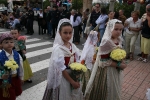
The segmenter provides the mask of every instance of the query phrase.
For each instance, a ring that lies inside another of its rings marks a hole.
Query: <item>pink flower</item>
[[[24,42],[27,38],[24,36],[20,36],[19,35],[18,40],[24,40]]]

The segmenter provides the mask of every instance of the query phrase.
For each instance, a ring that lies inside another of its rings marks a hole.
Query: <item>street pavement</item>
[[[29,83],[25,82],[23,86],[23,91],[22,95],[17,98],[17,100],[42,100],[43,95],[46,87],[46,83],[47,73],[49,65],[49,59],[52,51],[53,41],[47,34],[42,35],[38,35],[38,31],[37,22],[34,22],[34,34],[32,35],[25,35],[26,31],[27,30],[22,31],[21,34],[27,36],[26,45],[27,49],[27,53],[26,55],[31,67],[32,71],[33,71],[33,75],[32,79],[33,83]],[[127,96],[127,92],[129,91],[125,91],[128,87],[124,85],[126,83],[127,85],[127,82],[124,82],[123,86],[125,86],[122,89],[123,93],[122,100],[145,100],[146,97],[143,97],[143,99],[138,99],[140,98],[134,99],[132,99],[132,96],[135,97],[134,94],[133,94],[129,96],[131,97],[127,98],[129,94]],[[129,62],[131,61],[126,61],[129,63],[129,67],[125,69],[125,75],[128,76],[128,77],[125,77],[125,80],[128,80],[129,77],[129,72],[131,68],[134,65],[138,67],[139,62],[138,64],[136,61]],[[140,44],[139,39],[140,41],[139,37],[136,43],[135,56],[139,53],[140,53]],[[81,43],[78,45],[77,46],[81,51],[83,47],[82,43],[83,44],[85,41],[85,39],[81,38]],[[8,31],[10,30],[2,29],[0,27],[0,34],[4,32]],[[133,63],[137,63],[136,65]],[[136,71],[138,71],[137,69]],[[145,94],[144,92],[143,94]]]

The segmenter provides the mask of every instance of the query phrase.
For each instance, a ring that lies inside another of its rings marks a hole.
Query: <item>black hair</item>
[[[114,17],[114,19],[119,19],[119,12],[115,12]]]
[[[72,27],[72,26],[69,22],[65,22],[61,24],[59,30],[60,31],[61,31],[63,27],[68,26]]]
[[[100,3],[96,3],[95,5],[99,5],[99,8],[101,6]]]
[[[89,8],[87,8],[86,11],[89,12]]]
[[[103,14],[107,14],[106,8],[102,7],[104,8],[101,8],[101,13]]]
[[[19,34],[20,30],[20,29],[16,27],[10,30],[17,30]]]

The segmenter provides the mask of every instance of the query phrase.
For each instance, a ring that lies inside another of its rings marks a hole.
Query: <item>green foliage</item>
[[[6,5],[7,4],[7,0],[0,0],[0,4],[5,4]]]
[[[134,5],[132,4],[133,5],[129,5],[126,3],[121,4],[119,3],[115,3],[115,11],[120,11],[118,10],[123,9],[124,10],[124,14],[127,18],[131,16],[131,12],[134,11]],[[145,12],[145,5],[141,5],[140,10],[140,18]]]
[[[49,7],[50,5],[50,1],[49,0],[45,0],[43,3],[43,9],[46,9],[48,5]]]
[[[83,0],[73,0],[72,3],[72,8],[78,10],[82,8],[83,6]]]

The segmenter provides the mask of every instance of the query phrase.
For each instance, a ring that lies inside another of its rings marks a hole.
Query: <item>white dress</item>
[[[82,84],[80,84],[80,88],[76,89],[74,89],[72,90],[69,82],[63,77],[62,72],[64,70],[66,70],[70,75],[71,71],[70,69],[66,69],[66,66],[64,64],[65,62],[64,57],[70,57],[70,62],[68,63],[72,63],[74,62],[74,58],[77,60],[75,61],[79,61],[79,50],[74,44],[70,44],[72,45],[72,47],[71,51],[67,48],[63,46],[59,45],[55,46],[52,53],[50,60],[48,75],[48,80],[47,87],[45,91],[45,93],[43,99],[44,100],[83,100],[82,88]]]

